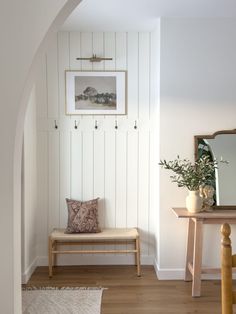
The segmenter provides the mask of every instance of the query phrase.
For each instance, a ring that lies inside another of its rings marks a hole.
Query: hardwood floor
[[[153,266],[142,266],[142,277],[136,277],[136,268],[133,266],[65,266],[55,268],[53,278],[49,280],[47,267],[38,267],[32,276],[27,285],[42,286],[84,286],[89,287],[100,286],[108,289],[104,291],[102,305],[102,314],[161,314],[165,313],[178,314],[216,314],[221,313],[220,294],[220,281],[202,281],[202,298],[191,298],[191,283],[182,281],[161,281],[157,280]]]

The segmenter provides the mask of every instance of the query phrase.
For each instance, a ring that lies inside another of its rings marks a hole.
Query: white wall
[[[158,95],[158,31],[152,33],[146,32],[120,32],[98,33],[60,32],[51,43],[46,59],[46,69],[42,67],[41,93],[39,94],[38,119],[38,145],[39,157],[38,168],[39,210],[42,214],[38,230],[38,265],[47,264],[47,235],[54,227],[65,227],[67,222],[67,212],[65,198],[69,197],[82,200],[86,200],[96,197],[100,197],[99,219],[102,227],[139,227],[141,236],[142,262],[146,264],[153,263],[156,242],[157,212],[157,177],[156,173],[158,141],[157,131]],[[127,116],[65,116],[65,69],[78,70],[127,70]],[[63,264],[134,263],[133,256],[96,256],[62,256],[58,262]],[[78,56],[89,57],[94,53],[100,56],[112,57],[114,60],[97,63],[76,60]],[[78,121],[78,130],[74,129],[74,120]],[[58,129],[54,129],[54,120],[58,121]],[[98,120],[98,129],[94,130],[95,120]],[[118,123],[118,131],[114,129],[116,119]],[[138,130],[133,128],[136,119]]]
[[[160,152],[161,158],[174,159],[178,154],[182,157],[194,158],[194,147],[193,136],[197,134],[211,134],[218,130],[235,128],[236,104],[236,91],[235,87],[236,75],[236,60],[235,55],[236,43],[235,39],[236,33],[236,21],[224,19],[163,19],[161,23],[161,75],[160,98]],[[185,259],[185,252],[187,221],[177,219],[171,211],[171,207],[180,207],[185,205],[186,190],[179,188],[170,181],[168,172],[164,170],[160,172],[160,241],[158,265],[160,277],[183,278],[183,271]],[[220,226],[205,226],[203,264],[208,265],[219,265],[220,234],[219,230]]]
[[[37,197],[38,193],[37,186],[37,135],[36,104],[36,92],[34,87],[31,93],[25,119],[23,153],[23,169],[22,202],[22,265],[22,279],[23,283],[26,283],[30,276],[35,264],[35,260],[37,256],[36,245],[37,241],[36,237],[37,235],[36,231],[37,223]]]
[[[20,225],[20,209],[21,203],[20,196],[21,174],[21,156],[23,127],[25,110],[30,90],[30,86],[33,80],[35,63],[31,63],[37,59],[36,53],[44,38],[47,39],[46,35],[48,30],[53,31],[50,27],[54,20],[54,29],[65,19],[79,2],[79,0],[61,1],[55,0],[49,2],[45,0],[39,1],[23,1],[25,2],[2,0],[0,6],[0,36],[1,40],[0,77],[1,107],[0,105],[0,142],[1,146],[0,181],[1,214],[0,227],[0,243],[1,247],[4,252],[1,257],[1,261],[0,276],[1,280],[0,287],[0,296],[1,312],[9,314],[21,313],[21,285],[20,277],[21,273],[20,252],[21,248]],[[58,13],[65,6],[60,17],[56,18]],[[17,48],[17,58],[16,55],[16,46]]]

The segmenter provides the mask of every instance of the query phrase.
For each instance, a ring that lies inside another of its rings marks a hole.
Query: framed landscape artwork
[[[99,114],[105,115],[108,114],[113,115],[122,114],[126,114],[126,71],[117,71],[113,72],[105,71],[66,71],[66,113],[70,115],[75,114],[90,114],[94,115]]]

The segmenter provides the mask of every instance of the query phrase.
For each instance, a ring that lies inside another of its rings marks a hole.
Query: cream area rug
[[[64,288],[45,287],[43,288],[29,288],[23,289],[22,294],[22,313],[25,314],[101,314],[101,302],[102,298],[103,288],[76,288],[72,287]]]

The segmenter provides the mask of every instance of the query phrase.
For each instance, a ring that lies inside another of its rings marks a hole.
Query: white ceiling
[[[207,18],[236,18],[236,0],[83,0],[80,5],[76,8],[66,21],[62,27],[63,30],[98,31],[126,31],[145,30],[149,31],[154,29],[157,23],[157,19],[160,17]]]

